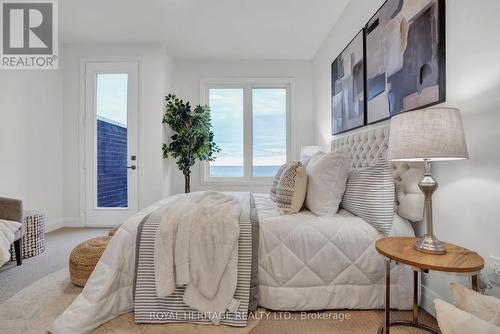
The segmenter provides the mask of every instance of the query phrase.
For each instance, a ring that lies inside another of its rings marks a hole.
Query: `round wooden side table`
[[[405,326],[419,328],[425,330],[430,333],[439,334],[439,330],[420,323],[418,319],[418,297],[419,271],[423,272],[436,271],[471,275],[472,281],[472,288],[477,292],[477,275],[484,266],[484,259],[475,252],[449,243],[444,243],[447,253],[443,255],[438,255],[428,254],[417,251],[414,247],[416,238],[412,237],[387,237],[378,240],[375,245],[378,252],[386,258],[386,285],[385,308],[385,321],[384,326],[380,328],[379,333],[390,334],[390,327],[401,326]],[[390,279],[390,261],[411,266],[414,273],[413,317],[413,321],[390,321],[390,288],[391,284]]]

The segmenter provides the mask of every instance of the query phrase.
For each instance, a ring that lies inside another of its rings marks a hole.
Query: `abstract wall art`
[[[331,119],[332,131],[334,135],[363,126],[365,122],[365,85],[364,62],[364,28],[356,36],[334,61],[331,66],[331,109],[332,115]]]
[[[399,113],[418,108],[422,108],[445,101],[445,5],[444,0],[387,0],[366,25],[366,67],[367,117],[368,124],[389,118]]]

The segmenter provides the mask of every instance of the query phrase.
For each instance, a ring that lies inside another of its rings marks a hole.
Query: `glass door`
[[[87,226],[115,226],[122,223],[137,211],[138,207],[137,180],[137,115],[138,91],[138,64],[134,62],[88,62],[85,66],[85,177],[85,217]]]

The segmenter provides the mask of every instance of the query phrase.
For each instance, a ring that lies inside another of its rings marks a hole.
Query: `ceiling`
[[[205,59],[311,59],[339,17],[349,0],[82,0],[59,0],[60,34],[63,43],[141,43],[164,42],[169,50],[178,58]]]

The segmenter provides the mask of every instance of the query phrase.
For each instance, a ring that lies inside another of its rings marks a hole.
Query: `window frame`
[[[202,104],[209,105],[209,89],[238,88],[243,89],[243,131],[244,149],[243,156],[244,160],[243,167],[244,172],[243,177],[226,177],[210,176],[209,167],[209,162],[204,162],[200,164],[200,179],[202,185],[269,185],[275,176],[266,177],[258,176],[253,176],[253,118],[252,89],[279,88],[286,89],[286,162],[290,161],[292,149],[291,137],[291,112],[293,79],[289,78],[202,78],[200,81],[200,99]]]

